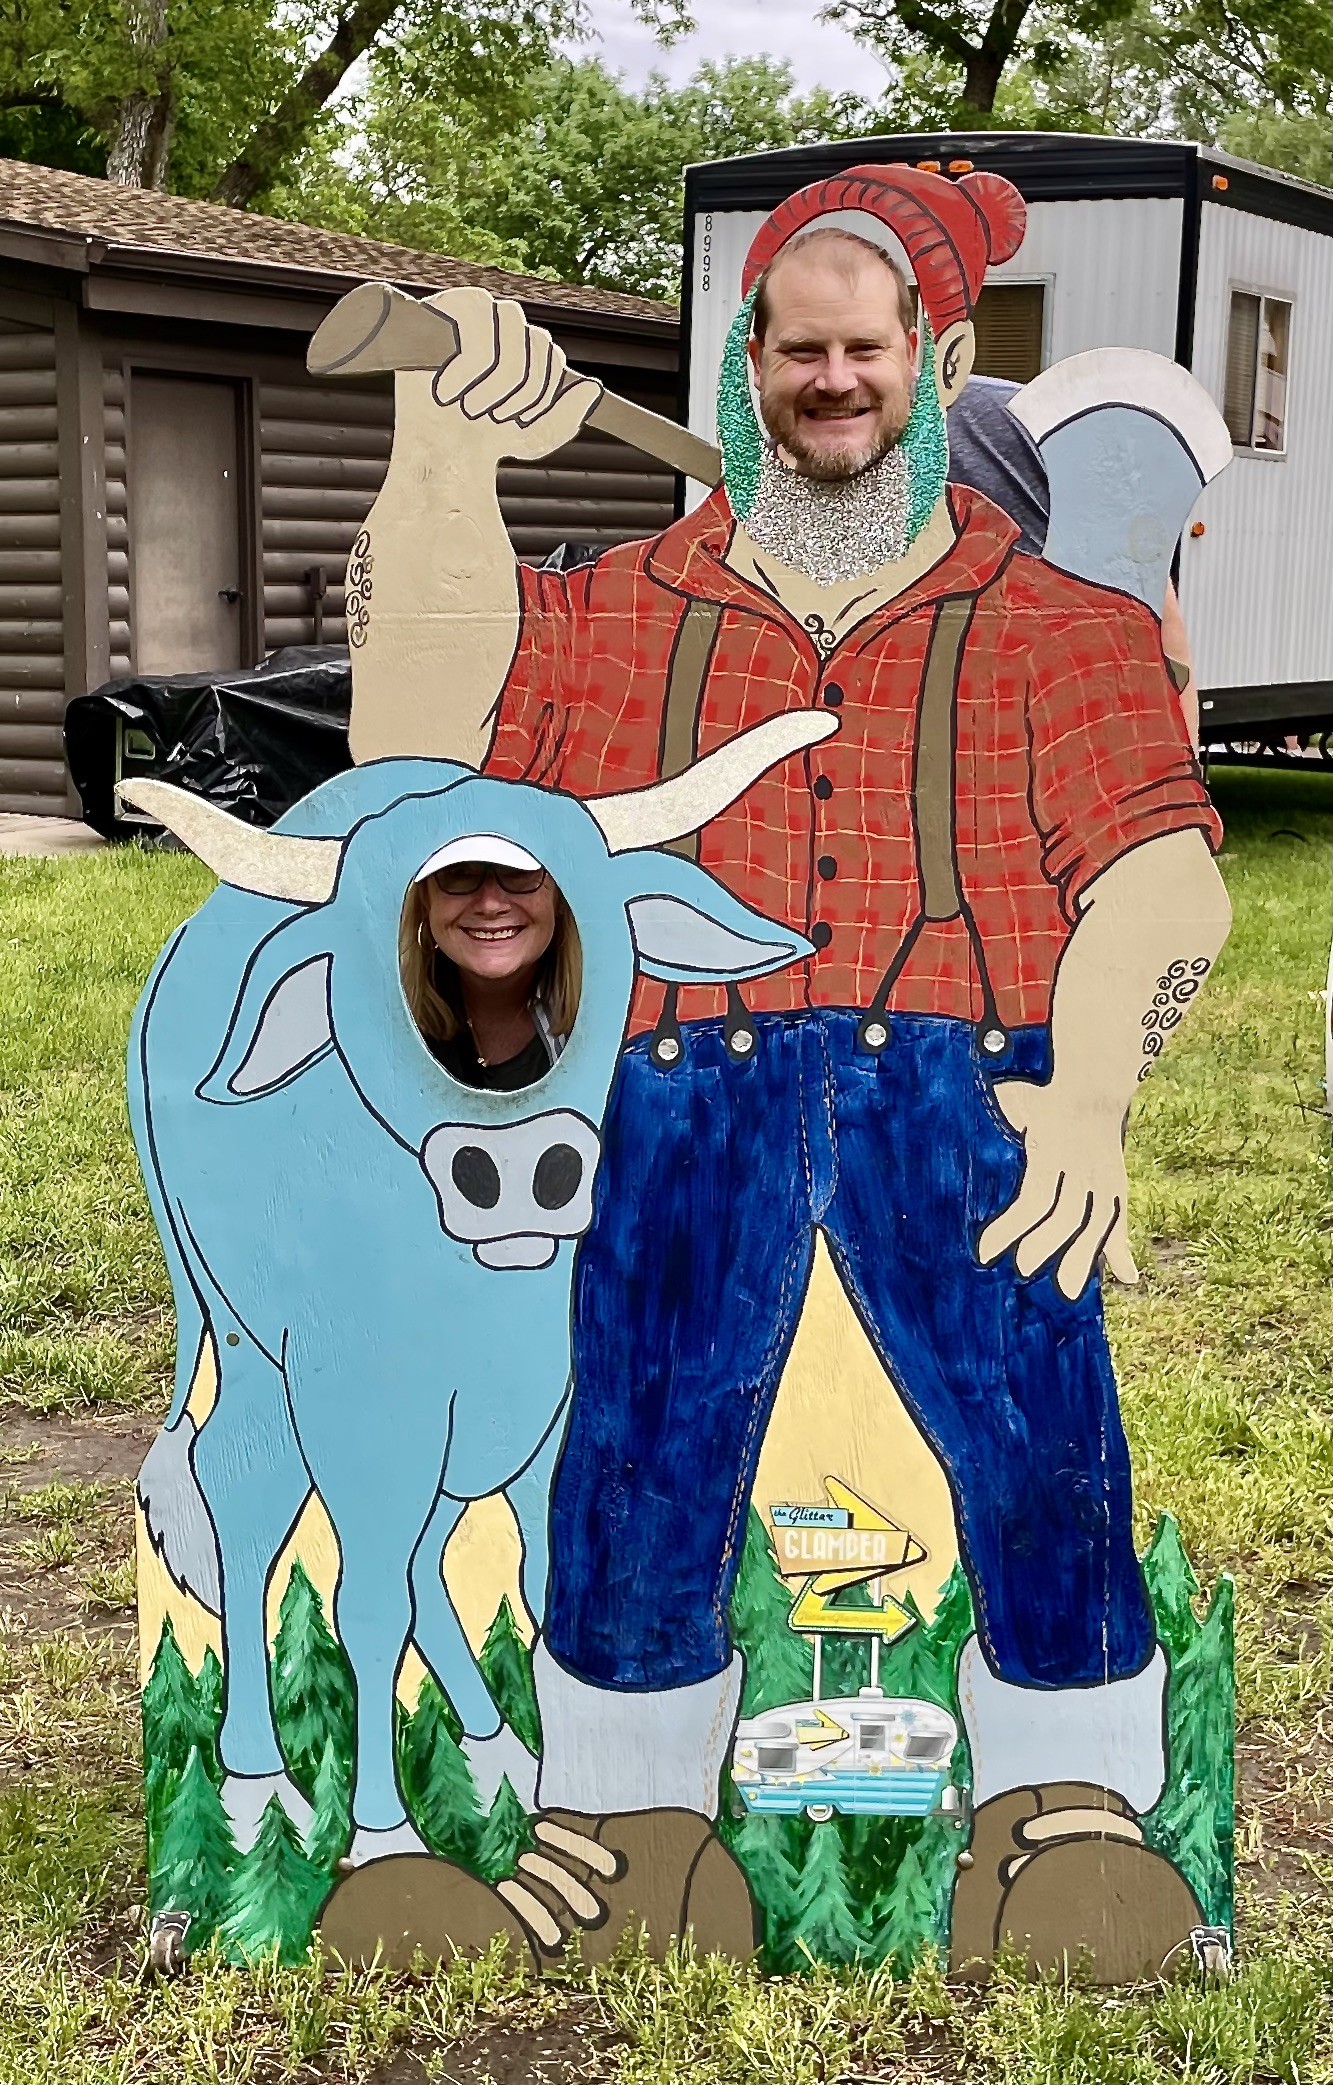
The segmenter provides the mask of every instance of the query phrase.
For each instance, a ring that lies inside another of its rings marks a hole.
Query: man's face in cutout
[[[768,323],[763,340],[749,342],[761,416],[770,435],[800,474],[825,482],[846,481],[870,468],[901,440],[910,416],[918,334],[903,327],[894,277],[876,258],[845,246],[831,245],[804,255],[779,256],[768,279]]]

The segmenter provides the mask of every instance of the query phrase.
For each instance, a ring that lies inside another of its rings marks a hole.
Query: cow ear
[[[778,924],[739,902],[714,878],[680,856],[645,851],[619,856],[616,863],[637,886],[627,898],[627,910],[639,967],[645,974],[669,982],[722,983],[739,982],[766,974],[813,953],[812,945],[794,929]]]
[[[282,947],[289,930],[281,929],[256,951],[235,1006],[225,1043],[211,1071],[197,1089],[202,1099],[227,1104],[251,1100],[277,1091],[317,1063],[333,1049],[329,996],[332,956],[327,950],[303,957],[299,948]]]

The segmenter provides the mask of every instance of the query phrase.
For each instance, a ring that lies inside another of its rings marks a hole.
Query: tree
[[[456,1721],[444,1695],[429,1674],[422,1681],[415,1712],[409,1720],[403,1752],[403,1777],[412,1818],[434,1854],[475,1868],[484,1818],[469,1765],[455,1737]]]
[[[1209,1923],[1230,1923],[1232,1905],[1232,1850],[1234,1823],[1234,1584],[1226,1575],[1218,1583],[1207,1614],[1190,1644],[1172,1661],[1168,1695],[1168,1776],[1161,1799],[1144,1823],[1147,1841],[1174,1861],[1191,1884]]]
[[[957,1663],[962,1644],[973,1628],[971,1595],[961,1564],[957,1562],[939,1598],[934,1615],[926,1622],[910,1591],[903,1596],[903,1603],[917,1623],[888,1647],[881,1661],[881,1684],[888,1695],[929,1701],[957,1715]]]
[[[513,1875],[519,1854],[530,1849],[535,1843],[530,1820],[508,1779],[504,1775],[476,1846],[474,1868],[484,1881],[493,1883]]]
[[[797,1913],[802,1851],[799,1820],[779,1815],[762,1815],[748,1810],[740,1822],[726,1819],[720,1827],[720,1835],[742,1866],[763,1921],[763,1951],[765,1967],[771,1973],[780,1973],[790,1965],[790,1928]]]
[[[1094,32],[1127,10],[1131,0],[1065,0],[1058,22],[1041,15],[1041,30],[1029,32],[1030,19],[1039,14],[1039,0],[833,0],[822,18],[842,24],[891,64],[921,52],[963,76],[950,119],[957,128],[989,127],[980,120],[992,116],[1005,72],[1021,53],[1037,70],[1052,68],[1064,55],[1065,44],[1053,33],[1057,28]]]
[[[539,1757],[542,1749],[541,1728],[532,1671],[532,1653],[520,1634],[507,1595],[503,1598],[486,1636],[478,1662],[486,1685],[500,1714],[530,1752]]]
[[[181,1911],[190,1913],[189,1947],[191,1951],[205,1944],[223,1917],[228,1905],[231,1875],[237,1858],[230,1826],[217,1789],[206,1768],[199,1749],[192,1746],[183,1772],[177,1777],[164,1805],[163,1823],[150,1867],[150,1908],[154,1911]]]
[[[312,1807],[313,1813],[306,1839],[305,1852],[311,1868],[331,1877],[346,1851],[351,1835],[351,1777],[348,1759],[334,1740],[327,1741],[314,1784]]]
[[[912,1837],[904,1837],[892,1881],[874,1903],[865,1907],[874,1932],[874,1957],[877,1963],[891,1961],[895,1970],[908,1970],[924,1948],[939,1942],[949,1907],[949,1883],[953,1869],[953,1848],[947,1841],[950,1832],[928,1819]]]
[[[864,1922],[847,1875],[837,1823],[833,1819],[813,1827],[793,1898],[791,1922],[787,1934],[787,1950],[791,1966],[809,1966],[820,1961],[840,1965],[858,1962],[868,1951]]]
[[[1175,1662],[1190,1648],[1198,1634],[1200,1625],[1193,1604],[1200,1585],[1185,1551],[1178,1523],[1172,1514],[1160,1515],[1150,1547],[1143,1559],[1143,1572],[1155,1618],[1158,1636]]]
[[[181,1652],[170,1619],[165,1620],[149,1678],[142,1697],[142,1713],[146,1787],[146,1803],[150,1842],[160,1825],[164,1804],[187,1766],[191,1753],[197,1750],[209,1775],[217,1778],[216,1723],[207,1706],[201,1706],[198,1686]]]
[[[299,1960],[308,1948],[314,1915],[327,1889],[326,1879],[306,1860],[299,1833],[276,1796],[266,1806],[253,1847],[238,1860],[232,1875],[226,1914],[219,1926],[219,1936],[229,1953],[246,1960],[275,1951],[284,1963]]]
[[[751,1718],[775,1707],[811,1698],[813,1655],[809,1639],[798,1635],[789,1628],[792,1595],[778,1571],[774,1549],[757,1509],[749,1506],[741,1561],[729,1611],[732,1639],[746,1660],[741,1716]]]
[[[195,1684],[200,1718],[209,1723],[215,1733],[220,1730],[224,1705],[224,1676],[221,1662],[216,1652],[210,1647],[205,1652]],[[211,1758],[210,1771],[221,1773],[215,1746]]]
[[[351,1676],[343,1653],[329,1628],[320,1596],[300,1562],[295,1562],[280,1606],[278,1630],[272,1656],[271,1687],[279,1739],[294,1781],[307,1797],[311,1795],[327,1742],[334,1740],[350,1762],[354,1741],[354,1702]]]

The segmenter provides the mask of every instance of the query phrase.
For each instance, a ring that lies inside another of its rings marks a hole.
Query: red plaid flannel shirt
[[[671,650],[691,597],[722,604],[698,719],[700,755],[776,712],[835,704],[839,733],[769,771],[701,833],[699,862],[761,913],[801,927],[818,946],[814,957],[744,987],[745,1002],[758,1010],[867,1006],[920,906],[911,809],[914,738],[933,605],[943,594],[978,593],[961,665],[957,711],[956,820],[960,880],[978,929],[1001,1018],[1010,1026],[1048,1020],[1054,971],[1087,883],[1130,847],[1160,834],[1197,826],[1215,849],[1221,838],[1164,663],[1157,620],[1142,606],[1015,551],[1016,527],[978,492],[949,488],[958,537],[950,553],[899,597],[855,626],[825,658],[801,625],[722,562],[734,523],[722,491],[656,538],[623,546],[568,575],[523,569],[521,635],[503,693],[488,771],[589,796],[645,785],[657,778]],[[961,919],[924,929],[889,1001],[897,1009],[977,1019],[983,1010],[976,963]],[[682,991],[681,1019],[721,1012],[726,995],[714,987]],[[662,986],[640,980],[631,1028],[651,1027],[661,1006]]]

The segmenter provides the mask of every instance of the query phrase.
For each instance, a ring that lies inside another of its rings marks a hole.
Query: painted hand
[[[564,354],[545,329],[529,323],[520,304],[474,287],[462,287],[435,295],[426,302],[452,320],[458,332],[458,352],[437,372],[432,385],[433,400],[442,408],[455,408],[459,422],[498,455],[532,459],[546,455],[573,438],[601,395],[602,386],[590,378],[572,378]]]
[[[1121,1116],[1061,1088],[1057,1081],[1045,1086],[1013,1079],[995,1085],[995,1102],[1025,1143],[1025,1169],[1014,1200],[983,1230],[977,1248],[982,1265],[992,1264],[1013,1247],[1015,1268],[1023,1276],[1032,1276],[1054,1259],[1056,1285],[1071,1301],[1082,1293],[1100,1253],[1117,1280],[1136,1283],[1139,1275],[1129,1247],[1127,1224],[1128,1195]]]

